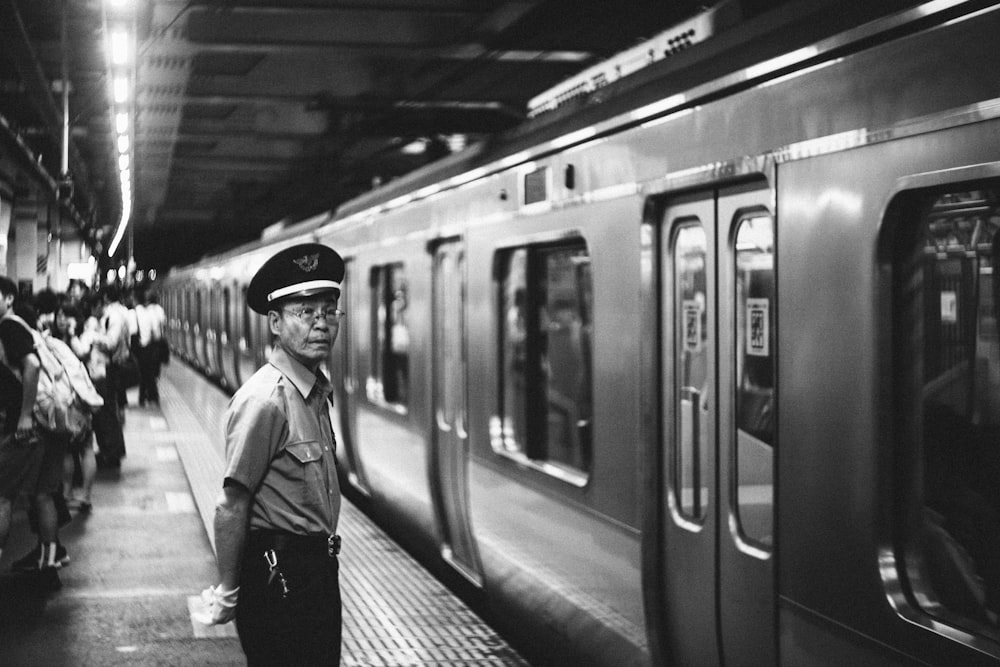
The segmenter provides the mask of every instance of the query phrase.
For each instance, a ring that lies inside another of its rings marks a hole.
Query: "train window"
[[[775,438],[775,328],[774,233],[772,219],[766,214],[757,212],[744,215],[737,223],[735,241],[735,328],[736,356],[735,375],[736,419],[735,458],[737,515],[742,536],[755,545],[770,549],[773,538],[773,469]]]
[[[499,354],[500,358],[499,417],[493,420],[491,434],[494,449],[544,463],[549,471],[558,475],[560,471],[589,471],[592,457],[592,306],[593,298],[590,257],[582,240],[569,243],[533,246],[504,251],[497,257]]]
[[[681,222],[673,238],[672,260],[674,275],[674,325],[667,330],[673,330],[674,386],[669,392],[673,397],[676,418],[667,430],[673,432],[673,489],[679,512],[688,518],[703,519],[708,497],[708,486],[702,469],[709,444],[708,428],[702,428],[704,414],[708,407],[707,398],[710,391],[708,369],[707,251],[706,234],[698,220]]]
[[[936,620],[1000,641],[1000,472],[1000,336],[997,331],[1000,299],[1000,182],[910,192],[892,207],[893,315],[893,428],[900,446],[897,483],[905,500],[899,508],[902,530],[902,560],[913,603]]]
[[[395,263],[372,268],[370,277],[372,312],[372,367],[368,385],[368,394],[370,399],[405,409],[409,402],[409,354],[410,334],[407,311],[409,300],[407,283],[403,264]]]

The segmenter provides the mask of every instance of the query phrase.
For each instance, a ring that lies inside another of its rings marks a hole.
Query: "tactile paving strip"
[[[351,503],[344,499],[339,530],[345,541],[341,555],[341,584],[344,613],[342,665],[358,667],[528,665],[495,631],[425,570]],[[164,368],[160,386],[162,408],[172,431],[178,435],[177,447],[207,530],[211,536],[211,519],[221,480],[223,443],[211,434],[219,428],[212,424],[229,400],[179,361]]]

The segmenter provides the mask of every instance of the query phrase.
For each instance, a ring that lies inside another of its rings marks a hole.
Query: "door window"
[[[673,332],[674,385],[672,389],[675,419],[664,427],[673,434],[673,453],[672,486],[678,511],[687,518],[698,520],[703,519],[708,499],[708,469],[706,465],[710,436],[706,418],[709,402],[711,379],[708,372],[709,350],[707,275],[707,248],[705,232],[698,219],[681,220],[674,235],[670,257],[673,268],[673,326],[665,329]]]
[[[735,453],[737,514],[742,538],[759,547],[770,548],[773,540],[773,480],[775,433],[775,327],[774,232],[772,220],[766,213],[756,212],[743,215],[737,224],[735,239],[735,332],[736,363],[735,367],[736,425]]]
[[[903,536],[902,557],[913,603],[929,616],[974,633],[1000,641],[1000,402],[1000,337],[998,331],[1000,236],[1000,184],[994,182],[905,193],[894,203],[893,210],[893,427],[900,451],[896,481],[905,501],[898,509],[897,524]]]

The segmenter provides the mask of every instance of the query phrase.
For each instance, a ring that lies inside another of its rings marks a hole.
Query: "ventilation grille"
[[[741,14],[738,0],[724,0],[714,7],[689,20],[667,30],[647,41],[583,71],[530,100],[528,104],[528,117],[534,117],[556,109],[575,99],[589,94],[611,83],[662,60],[666,59],[696,44],[706,40],[739,20]]]

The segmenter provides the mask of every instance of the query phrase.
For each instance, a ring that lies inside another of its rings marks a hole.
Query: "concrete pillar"
[[[43,243],[40,248],[39,241],[40,213],[45,214],[44,202],[39,208],[39,201],[32,192],[22,194],[16,198],[13,208],[14,242],[13,264],[9,268],[9,276],[18,284],[20,294],[29,291],[33,293],[44,287],[44,274],[40,286],[37,281],[40,249],[43,254],[45,247],[44,242],[45,228],[42,224]]]
[[[4,192],[0,192],[0,275],[8,275],[8,261],[9,239],[13,208],[13,199]]]

